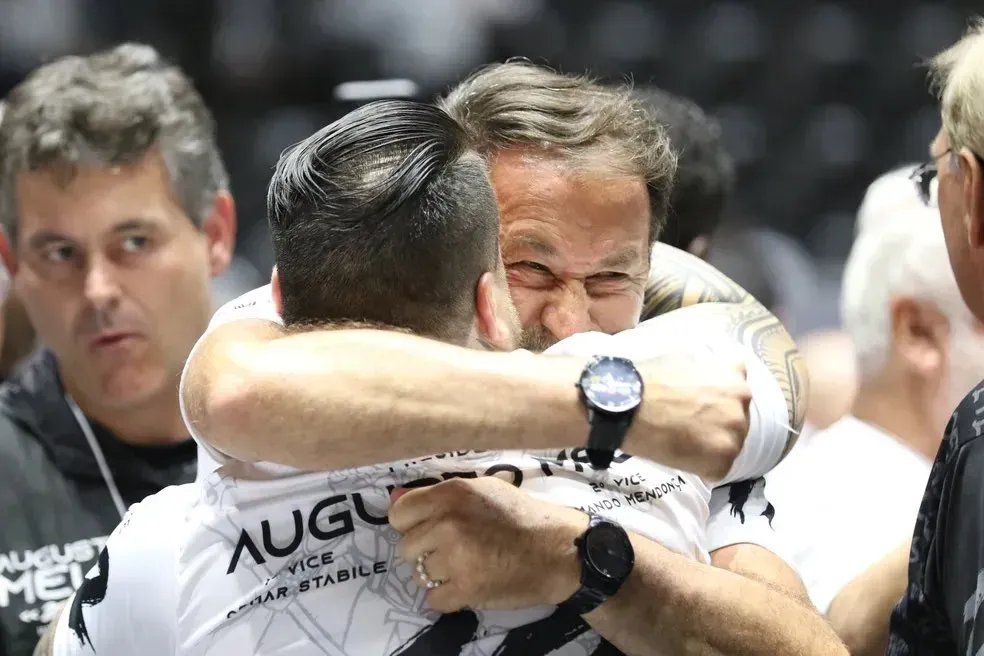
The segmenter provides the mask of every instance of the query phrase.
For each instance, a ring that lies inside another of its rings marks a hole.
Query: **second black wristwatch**
[[[578,556],[581,566],[581,588],[559,606],[581,615],[591,611],[617,592],[631,573],[634,566],[634,550],[626,532],[619,524],[596,515],[590,515],[588,527],[575,541]]]

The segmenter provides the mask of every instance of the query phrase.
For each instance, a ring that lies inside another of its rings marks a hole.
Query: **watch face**
[[[607,522],[602,522],[591,528],[585,535],[585,553],[593,568],[606,577],[613,580],[621,581],[631,572],[634,562],[634,554],[632,548],[625,535],[617,526]]]
[[[607,412],[616,413],[628,411],[639,405],[642,397],[642,380],[631,362],[622,358],[608,357],[599,357],[587,367],[582,375],[580,385],[586,399],[596,408]]]

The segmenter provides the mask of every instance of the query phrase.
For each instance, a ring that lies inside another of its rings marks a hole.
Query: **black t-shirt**
[[[907,590],[892,614],[888,656],[953,656],[976,655],[984,644],[984,439],[984,381],[964,398],[952,416],[932,469],[913,533]]]
[[[29,656],[44,628],[93,566],[106,539],[121,519],[94,455],[78,422],[66,403],[53,356],[41,351],[8,381],[0,386],[0,656]],[[121,442],[96,421],[90,424],[125,504],[131,505],[169,485],[191,482],[196,474],[196,445],[190,439],[176,445],[135,447]]]

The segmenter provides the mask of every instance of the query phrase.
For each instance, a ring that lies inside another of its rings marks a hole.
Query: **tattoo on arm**
[[[725,304],[729,330],[737,340],[750,346],[755,354],[770,368],[783,392],[789,412],[789,425],[791,429],[783,457],[792,447],[805,419],[808,380],[804,361],[794,341],[777,318],[735,282],[702,260],[683,251],[658,243],[654,248],[650,276],[646,291],[642,319],[649,319],[683,307],[705,303]]]
[[[650,274],[644,302],[643,319],[648,319],[682,307],[711,302],[737,304],[753,302],[753,297],[745,290],[715,268],[697,257],[678,249],[658,243],[653,247]]]

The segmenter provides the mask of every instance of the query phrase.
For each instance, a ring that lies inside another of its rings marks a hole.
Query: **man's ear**
[[[984,248],[984,178],[984,170],[982,170],[981,162],[976,155],[966,148],[962,148],[959,154],[959,164],[964,173],[962,189],[969,238],[971,247],[978,250]]]
[[[890,307],[891,335],[891,348],[902,360],[907,368],[925,378],[939,377],[944,371],[949,344],[950,326],[948,319],[934,304],[922,302],[903,297],[894,299]]]
[[[214,278],[224,272],[230,264],[233,254],[237,229],[237,222],[234,202],[230,194],[226,191],[220,191],[213,202],[212,211],[203,224],[202,230],[206,237],[208,246],[208,254],[211,274]]]
[[[271,291],[274,305],[276,311],[279,316],[282,316],[282,295],[277,267],[274,266],[271,277]]]
[[[475,292],[475,332],[480,342],[496,350],[511,350],[514,345],[515,336],[510,320],[508,299],[501,298],[503,293],[497,284],[495,274],[486,271],[479,279]]]

